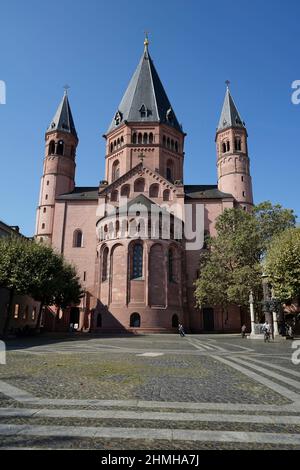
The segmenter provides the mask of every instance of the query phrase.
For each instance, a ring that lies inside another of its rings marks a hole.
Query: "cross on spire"
[[[66,96],[68,93],[68,89],[69,91],[70,87],[68,84],[65,84],[63,88],[64,88],[65,92],[64,92]]]
[[[230,81],[228,80],[226,80],[225,83],[228,89],[229,89]]]
[[[138,155],[138,157],[140,160],[142,164],[143,164],[143,163],[145,156],[142,152]]]
[[[148,47],[149,43],[148,33],[150,32],[146,31],[143,33],[145,34],[144,45],[146,47]]]

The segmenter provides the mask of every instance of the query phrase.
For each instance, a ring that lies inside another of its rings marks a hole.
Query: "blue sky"
[[[224,98],[226,78],[231,81],[231,91],[240,112],[247,125],[255,201],[270,200],[294,209],[300,216],[299,175],[300,107],[291,103],[291,83],[300,78],[299,59],[299,30],[300,2],[296,0],[283,1],[235,0],[147,0],[114,1],[90,0],[53,0],[49,2],[38,0],[2,0],[0,10],[1,23],[0,32],[1,55],[0,60],[0,79],[7,83],[7,105],[0,105],[0,219],[11,225],[19,225],[26,235],[33,235],[44,152],[44,134],[62,97],[64,83],[71,85],[69,93],[74,119],[80,140],[77,156],[76,185],[97,186],[104,175],[105,144],[102,135],[106,130],[140,58],[143,49],[144,29],[150,32],[150,52],[177,116],[187,134],[186,143],[185,184],[216,184],[215,132]]]

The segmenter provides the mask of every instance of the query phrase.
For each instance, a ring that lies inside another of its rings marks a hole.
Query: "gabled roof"
[[[65,92],[61,102],[46,132],[61,131],[66,132],[72,134],[77,138],[77,134],[68,98],[67,92]]]
[[[141,176],[146,173],[155,177],[155,183],[161,183],[165,185],[168,189],[172,188],[173,189],[177,187],[172,183],[166,179],[160,174],[153,170],[147,167],[141,162],[135,166],[122,175],[117,179],[108,185],[108,184],[104,185],[100,185],[99,194],[103,194],[110,193],[125,183],[131,178],[135,175],[140,174]]]
[[[145,48],[137,68],[130,82],[107,132],[108,133],[118,128],[124,121],[131,122],[160,122],[171,126],[182,132],[182,128],[179,124],[173,109],[158,75],[148,50],[148,42],[145,42]]]
[[[239,113],[232,97],[228,85],[227,87],[225,97],[217,131],[221,131],[231,127],[236,128],[244,128],[245,124],[242,119]]]
[[[232,195],[228,193],[224,193],[220,191],[219,190],[217,185],[186,185],[184,186],[185,198],[188,199],[222,199],[229,198],[233,199]]]

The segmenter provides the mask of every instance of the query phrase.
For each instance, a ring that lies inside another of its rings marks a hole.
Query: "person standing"
[[[184,337],[185,335],[184,329],[182,324],[179,324],[178,326],[178,330],[181,337]]]

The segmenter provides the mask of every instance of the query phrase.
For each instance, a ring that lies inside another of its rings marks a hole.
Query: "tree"
[[[290,228],[278,235],[272,240],[267,253],[265,267],[266,273],[274,290],[275,297],[282,302],[290,301],[300,296],[300,228]]]
[[[197,305],[201,307],[206,304],[222,306],[223,310],[226,310],[230,304],[235,303],[241,306],[248,305],[250,291],[256,292],[260,289],[261,279],[261,272],[260,259],[262,247],[258,223],[254,216],[240,209],[226,209],[223,214],[218,217],[216,224],[217,236],[209,240],[209,251],[203,254],[200,258],[200,278],[195,282],[196,287],[195,294]]]
[[[37,328],[39,327],[43,305],[55,305],[64,307],[68,304],[74,303],[78,303],[82,293],[80,284],[74,268],[65,262],[62,256],[55,253],[51,247],[25,239],[14,237],[0,239],[0,286],[10,289],[10,297],[7,315],[4,327],[4,334],[8,331],[10,319],[12,316],[13,298],[15,294],[28,295],[41,303],[40,309],[37,322]]]
[[[273,237],[277,235],[287,229],[295,227],[296,223],[296,217],[292,209],[288,209],[284,208],[279,204],[272,205],[271,201],[266,201],[254,206],[253,212],[258,222],[260,230],[264,250],[265,252]]]

